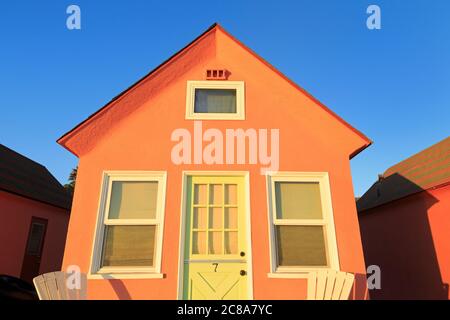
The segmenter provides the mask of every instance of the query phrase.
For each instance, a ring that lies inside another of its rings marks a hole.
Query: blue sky
[[[425,1],[382,0],[250,1],[243,0],[211,1],[104,1],[58,0],[30,1],[3,2],[0,9],[0,105],[1,111],[0,142],[45,165],[61,182],[65,182],[70,171],[78,160],[54,141],[197,36],[215,21],[221,23],[226,29],[338,114],[373,140],[374,144],[352,161],[352,171],[356,195],[361,195],[386,168],[450,135],[450,29],[450,0]],[[66,8],[71,4],[80,5],[82,13],[82,30],[70,32],[66,27]],[[382,15],[382,29],[373,31],[366,29],[366,9],[370,3],[380,5]]]

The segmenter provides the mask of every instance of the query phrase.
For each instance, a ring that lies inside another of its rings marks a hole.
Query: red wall
[[[448,288],[450,281],[450,185],[438,189],[425,191],[361,213],[360,218],[360,224],[366,265],[374,264],[381,267],[381,290],[372,290],[369,295],[374,299],[450,299]]]
[[[69,215],[69,211],[5,192],[0,190],[0,273],[20,277],[25,250],[32,216],[47,219],[48,223],[40,267],[40,274],[52,271],[60,270],[63,256],[68,223]]]

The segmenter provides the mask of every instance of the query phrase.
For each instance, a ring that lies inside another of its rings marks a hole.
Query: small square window
[[[211,120],[245,120],[244,99],[244,83],[241,81],[188,81],[187,86],[187,100],[186,119]]]

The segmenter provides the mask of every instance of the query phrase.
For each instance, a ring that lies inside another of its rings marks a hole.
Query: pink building
[[[62,261],[69,218],[71,197],[62,186],[45,167],[0,144],[0,274],[4,274],[19,277],[29,282],[37,275],[52,271],[60,270]]]

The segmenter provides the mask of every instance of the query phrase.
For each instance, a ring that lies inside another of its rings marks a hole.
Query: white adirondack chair
[[[309,273],[307,297],[308,300],[348,300],[351,290],[353,286],[355,277],[354,274],[328,269],[327,269]]]
[[[67,279],[70,274],[63,272],[52,272],[37,276],[32,280],[35,286],[40,300],[86,300],[86,288],[87,282],[86,275],[82,274],[80,280],[81,284],[80,289],[69,289],[67,285]]]

